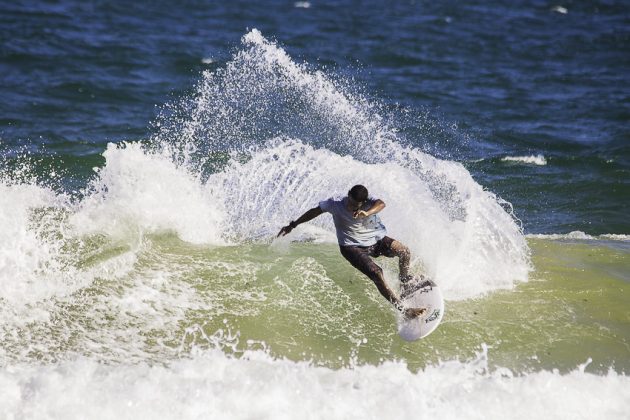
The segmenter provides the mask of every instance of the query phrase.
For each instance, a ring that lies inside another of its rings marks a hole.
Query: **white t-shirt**
[[[332,214],[337,236],[338,242],[340,246],[371,246],[386,235],[386,229],[377,214],[372,215],[364,218],[353,218],[353,213],[346,208],[347,196],[342,199],[336,200],[332,198],[318,203],[321,210]],[[373,206],[377,200],[370,198],[363,205],[361,209],[366,211]]]

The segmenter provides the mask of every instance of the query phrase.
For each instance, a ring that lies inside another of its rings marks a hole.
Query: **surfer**
[[[382,256],[399,258],[399,277],[403,288],[414,278],[408,274],[410,258],[410,249],[398,241],[386,236],[386,230],[377,214],[386,207],[382,200],[369,197],[367,188],[362,185],[355,185],[349,191],[347,197],[337,200],[332,198],[320,202],[318,206],[307,211],[296,220],[292,221],[281,229],[277,236],[285,236],[300,224],[310,221],[325,212],[332,214],[341,254],[356,268],[372,280],[381,294],[408,318],[414,318],[424,313],[426,308],[404,308],[400,299],[388,286],[385,281],[382,269],[369,257],[377,257]]]

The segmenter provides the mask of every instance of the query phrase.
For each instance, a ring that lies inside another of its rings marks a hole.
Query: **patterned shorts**
[[[394,240],[387,236],[385,236],[373,245],[365,247],[357,246],[340,246],[340,250],[345,259],[352,265],[375,282],[382,269],[369,257],[380,257],[378,256],[394,257],[395,255],[391,247]]]

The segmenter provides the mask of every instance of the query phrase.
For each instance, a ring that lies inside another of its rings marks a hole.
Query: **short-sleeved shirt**
[[[386,229],[378,215],[374,214],[364,218],[353,218],[353,213],[346,208],[347,196],[342,199],[336,200],[332,198],[320,202],[319,205],[322,211],[330,213],[333,217],[338,242],[340,246],[369,246],[373,245],[379,240],[386,236]],[[361,209],[366,211],[372,207],[377,200],[370,198],[363,205]]]

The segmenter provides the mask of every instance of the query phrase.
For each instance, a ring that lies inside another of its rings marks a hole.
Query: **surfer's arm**
[[[378,199],[376,200],[375,200],[372,206],[367,210],[360,210],[355,212],[354,215],[355,218],[359,217],[360,218],[367,217],[377,213],[383,210],[386,206],[386,205],[383,200]]]
[[[291,221],[288,225],[283,227],[278,234],[277,237],[284,236],[292,231],[296,227],[300,224],[307,222],[322,214],[323,210],[318,206],[307,211],[296,220],[295,221]]]

